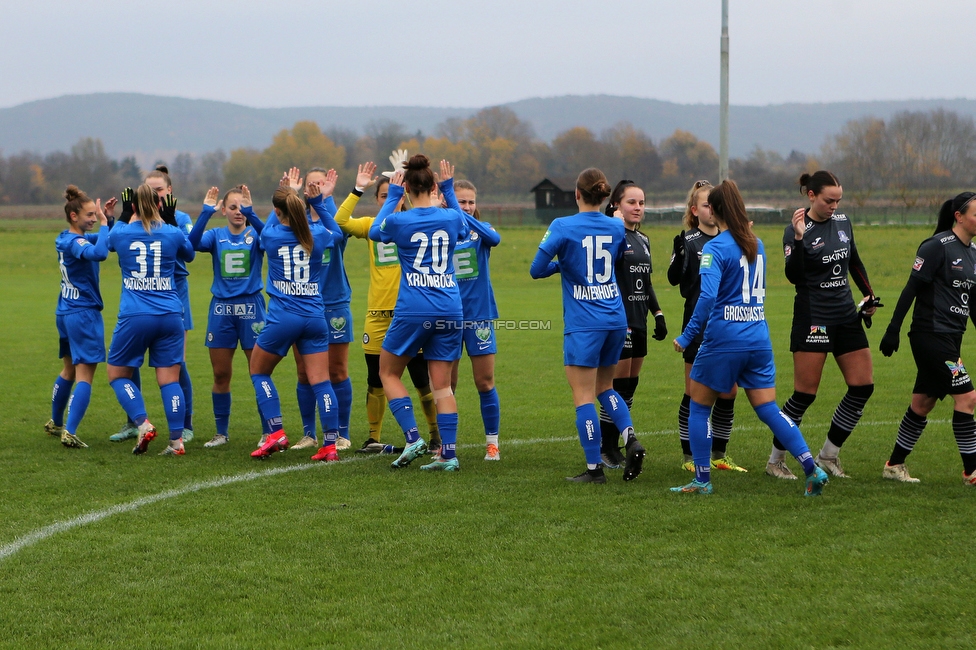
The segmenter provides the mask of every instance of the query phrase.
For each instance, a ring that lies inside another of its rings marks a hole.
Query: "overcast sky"
[[[208,0],[168,0],[161,2],[50,0],[0,2],[0,108],[65,94],[127,91],[221,100],[259,107],[326,105],[402,105],[480,107],[533,97],[573,94],[616,94],[690,103],[717,103],[721,0],[416,0],[412,2]],[[731,102],[737,104],[897,99],[976,98],[975,57],[972,34],[976,7],[974,0],[730,0]]]

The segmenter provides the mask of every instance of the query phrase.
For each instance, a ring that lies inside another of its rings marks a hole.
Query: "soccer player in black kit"
[[[612,386],[624,399],[628,409],[632,409],[640,371],[647,352],[647,327],[648,313],[653,314],[655,321],[653,339],[660,341],[667,336],[666,322],[651,283],[652,269],[649,240],[639,229],[644,213],[645,198],[642,190],[631,180],[621,180],[611,194],[606,210],[607,215],[623,219],[626,230],[624,255],[615,263],[615,276],[626,314],[628,330]],[[608,469],[618,469],[626,460],[619,448],[619,432],[608,414],[601,407],[601,458]],[[634,478],[641,471],[638,463],[631,462],[623,478]],[[636,452],[629,447],[628,455],[633,456]]]
[[[976,425],[973,414],[976,403],[976,391],[960,356],[961,345],[968,318],[976,320],[968,305],[976,277],[976,193],[964,192],[945,202],[941,208],[935,234],[919,246],[908,282],[902,292],[880,346],[881,352],[888,358],[898,349],[900,328],[909,307],[915,303],[909,338],[917,372],[911,403],[902,420],[893,451],[883,470],[883,478],[918,484],[919,479],[911,477],[904,465],[927,423],[926,417],[939,400],[950,394],[954,403],[952,428],[963,463],[963,483],[976,487]]]
[[[689,192],[683,220],[684,229],[675,237],[672,255],[667,274],[671,286],[680,286],[680,294],[685,300],[682,327],[683,331],[690,320],[700,293],[700,261],[704,245],[720,233],[708,203],[708,195],[713,186],[707,180],[698,180]],[[711,416],[712,443],[711,464],[712,469],[746,472],[745,468],[738,466],[726,452],[734,421],[734,403],[737,390],[735,385],[730,393],[719,395],[712,409]],[[703,339],[703,333],[695,337],[692,342],[683,352],[685,364],[685,388],[678,412],[679,436],[683,454],[682,468],[691,472],[695,471],[689,439],[688,424],[690,404],[690,372]]]
[[[785,229],[783,242],[787,277],[796,289],[790,348],[794,358],[794,391],[781,410],[799,426],[805,412],[815,400],[827,355],[832,352],[849,389],[835,410],[823,447],[814,460],[817,465],[834,476],[847,478],[839,459],[839,451],[860,419],[865,405],[874,390],[871,355],[861,316],[868,318],[874,314],[877,302],[856,248],[851,220],[836,210],[842,197],[842,188],[837,178],[827,170],[800,176],[799,183],[810,204],[806,209],[798,209]],[[786,449],[774,438],[772,451],[766,470],[767,474],[783,479],[796,478],[783,461]],[[854,302],[848,280],[849,274],[865,298],[861,314]]]

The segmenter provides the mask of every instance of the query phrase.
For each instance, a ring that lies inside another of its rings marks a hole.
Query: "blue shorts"
[[[627,327],[613,330],[583,331],[564,334],[564,365],[595,368],[613,366],[617,364],[620,358],[627,335]]]
[[[261,349],[281,357],[286,356],[293,344],[297,346],[299,354],[305,355],[326,352],[329,348],[329,340],[328,327],[323,316],[318,318],[302,316],[285,311],[269,312],[266,317],[266,323],[258,337],[256,343]]]
[[[462,338],[462,321],[440,320],[409,321],[398,317],[395,314],[383,342],[382,349],[398,356],[414,357],[422,350],[425,358],[429,361],[454,361],[460,359]]]
[[[702,346],[699,350],[692,367],[690,375],[691,379],[720,393],[729,393],[735,384],[744,389],[758,389],[775,387],[776,372],[772,350],[724,351],[709,350],[707,346]]]
[[[113,334],[108,357],[108,363],[115,366],[134,367],[141,367],[147,348],[149,352],[149,367],[170,367],[182,363],[184,355],[184,331],[180,314],[170,313],[158,315],[139,315],[119,318]]]
[[[95,364],[105,362],[106,356],[104,337],[104,326],[101,311],[94,309],[87,309],[56,316],[56,323],[59,335],[59,358],[70,356],[72,364]]]
[[[353,318],[349,304],[339,307],[325,309],[325,317],[329,330],[329,340],[330,344],[348,344],[353,342]]]
[[[481,321],[464,321],[463,337],[463,345],[466,349],[469,357],[497,354],[497,348],[493,321],[489,320],[483,320]],[[458,352],[458,359],[462,355]]]
[[[188,280],[186,277],[177,277],[175,279],[176,290],[183,306],[182,318],[184,331],[194,330],[192,314],[190,306],[190,302]]]
[[[248,350],[253,348],[256,341],[265,324],[265,307],[263,294],[227,299],[213,298],[210,305],[206,342],[206,347],[236,349],[239,341],[242,349]]]

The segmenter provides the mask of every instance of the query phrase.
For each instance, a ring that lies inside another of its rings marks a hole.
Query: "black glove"
[[[684,231],[679,232],[681,233],[674,237],[673,244],[673,255],[683,257],[685,253],[684,242]]]
[[[165,223],[173,226],[177,226],[176,213],[177,198],[172,194],[167,194],[163,199],[163,204],[160,212],[162,218]]]
[[[860,303],[858,311],[858,315],[864,322],[865,325],[869,330],[872,326],[872,316],[865,315],[865,311],[873,307],[877,308],[884,307],[879,298],[875,296],[869,296]]]
[[[653,338],[658,341],[664,340],[668,332],[664,315],[663,313],[659,313],[654,316],[655,320],[655,330],[654,328]]]
[[[879,348],[882,353],[885,357],[890,357],[899,349],[899,330],[889,327],[882,339]]]
[[[122,208],[119,220],[124,223],[129,223],[134,213],[134,190],[130,187],[126,187],[121,193],[121,200]]]

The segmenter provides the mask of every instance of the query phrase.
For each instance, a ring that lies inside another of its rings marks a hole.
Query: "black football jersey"
[[[650,279],[652,271],[650,248],[647,236],[637,230],[626,230],[626,243],[623,255],[616,263],[615,268],[616,280],[622,297],[629,329],[647,330],[647,316],[650,308],[658,309],[656,297],[653,292]]]
[[[965,332],[970,314],[969,302],[973,287],[976,286],[976,241],[966,247],[950,230],[936,234],[923,242],[918,249],[911,275],[924,283],[916,296],[911,331],[919,332],[961,334]]]

